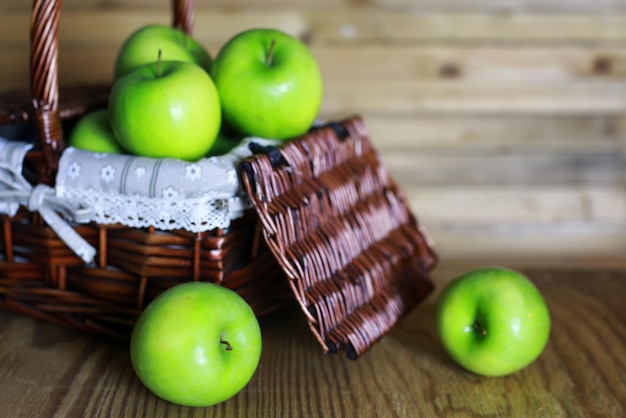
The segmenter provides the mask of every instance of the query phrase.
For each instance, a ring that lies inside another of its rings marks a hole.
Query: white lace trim
[[[154,227],[161,230],[168,230],[183,229],[192,232],[200,232],[218,228],[227,228],[233,220],[241,217],[246,209],[252,207],[247,197],[232,197],[218,196],[211,193],[205,193],[202,197],[181,199],[151,198],[113,194],[103,194],[94,190],[65,190],[63,197],[73,202],[81,202],[81,206],[87,207],[92,211],[89,220],[101,224],[120,224],[132,227]]]
[[[266,145],[274,145],[278,142],[257,138],[247,138],[230,152],[222,156],[203,159],[195,162],[188,162],[172,159],[160,159],[123,155],[99,154],[68,148],[60,160],[56,183],[56,195],[70,203],[90,210],[89,221],[104,224],[120,224],[131,227],[153,227],[163,230],[183,229],[193,232],[200,232],[229,226],[232,220],[240,218],[251,205],[238,180],[237,165],[241,160],[251,155],[248,146],[251,141]]]

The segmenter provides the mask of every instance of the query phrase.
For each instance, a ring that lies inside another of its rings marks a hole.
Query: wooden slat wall
[[[626,0],[232,0],[197,0],[195,35],[214,55],[229,37],[246,28],[263,26],[280,28],[307,41],[320,63],[327,86],[321,117],[338,118],[358,113],[368,121],[374,141],[400,184],[404,187],[419,218],[428,227],[443,257],[476,257],[495,255],[507,258],[620,258],[626,254]],[[144,23],[170,21],[169,0],[65,0],[61,20],[60,78],[63,84],[109,80],[117,48],[129,33]],[[30,1],[4,0],[0,5],[0,90],[28,86],[28,29]]]

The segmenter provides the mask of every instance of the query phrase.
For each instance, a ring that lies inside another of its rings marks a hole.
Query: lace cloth
[[[92,153],[69,147],[61,157],[56,183],[57,195],[74,204],[88,207],[92,210],[91,221],[103,224],[118,223],[132,227],[142,227],[153,226],[162,230],[183,229],[194,232],[228,227],[231,221],[242,216],[244,210],[251,207],[239,183],[236,168],[238,162],[251,155],[247,145],[252,141],[268,145],[276,142],[257,138],[245,140],[229,153],[222,156],[207,158],[192,163],[173,159],[157,159],[134,156]]]
[[[0,137],[0,212],[13,216],[21,205],[48,215],[46,221],[69,246],[86,261],[92,260],[95,250],[62,221],[57,212],[71,222],[83,223],[91,221],[102,224],[120,224],[131,227],[144,227],[153,226],[161,230],[184,229],[195,233],[229,226],[231,221],[242,216],[244,211],[251,206],[239,182],[236,168],[239,161],[251,155],[249,144],[254,142],[264,146],[276,145],[277,141],[258,138],[247,138],[225,155],[202,159],[196,162],[189,162],[173,159],[157,159],[135,156],[93,153],[70,147],[64,151],[59,162],[59,168],[54,189],[40,184],[32,187],[21,175],[23,159],[31,145],[17,141],[10,141]]]

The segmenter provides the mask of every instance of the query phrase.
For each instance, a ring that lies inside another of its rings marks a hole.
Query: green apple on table
[[[115,82],[112,88],[109,99],[109,108],[112,128],[120,144],[132,154],[156,158],[176,158],[189,161],[195,161],[205,156],[215,141],[221,126],[221,113],[219,96],[212,79],[206,71],[195,64],[187,62],[158,60],[137,68]]]
[[[114,69],[114,79],[116,80],[128,73],[133,69],[146,64],[156,62],[158,51],[162,51],[162,60],[167,61],[178,61],[194,63],[209,71],[213,60],[207,50],[194,38],[180,29],[158,24],[150,24],[142,27],[130,35],[122,45],[117,56]]]
[[[520,273],[510,269],[499,267],[487,267],[472,270],[458,277],[448,284],[440,296],[437,305],[437,328],[444,348],[453,359],[464,368],[477,374],[487,376],[501,376],[511,374],[531,364],[543,351],[548,341],[550,330],[550,314],[544,299],[534,284],[526,277]]]
[[[281,31],[261,28],[247,30],[236,35],[223,46],[216,56],[211,69],[211,74],[217,87],[221,99],[223,119],[244,135],[255,136],[283,140],[303,134],[310,128],[318,115],[323,95],[323,84],[319,67],[310,50],[299,40]]]
[[[257,369],[262,349],[262,338],[259,323],[251,308],[242,297],[233,291],[215,284],[204,282],[189,282],[172,287],[155,298],[141,314],[132,332],[130,350],[132,364],[140,380],[156,395],[172,403],[187,406],[208,406],[220,403],[234,396],[248,384]]]
[[[118,142],[110,124],[108,109],[99,109],[86,114],[80,118],[72,130],[68,139],[68,145],[81,149],[98,153],[105,153],[120,154],[125,152]]]

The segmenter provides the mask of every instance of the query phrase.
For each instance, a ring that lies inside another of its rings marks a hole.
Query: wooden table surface
[[[470,265],[444,262],[434,273],[438,290],[407,317],[369,352],[357,361],[351,361],[341,355],[324,355],[297,309],[289,307],[261,321],[264,335],[264,352],[257,372],[247,387],[231,400],[211,408],[184,408],[160,400],[143,387],[133,372],[126,346],[79,335],[72,331],[0,311],[0,417],[366,417],[465,417],[470,416],[505,417],[624,417],[626,411],[626,268],[613,266],[551,266],[515,267],[527,273],[543,293],[551,311],[553,323],[551,338],[544,353],[528,368],[505,378],[483,378],[459,369],[443,352],[434,327],[435,300],[445,283]]]

